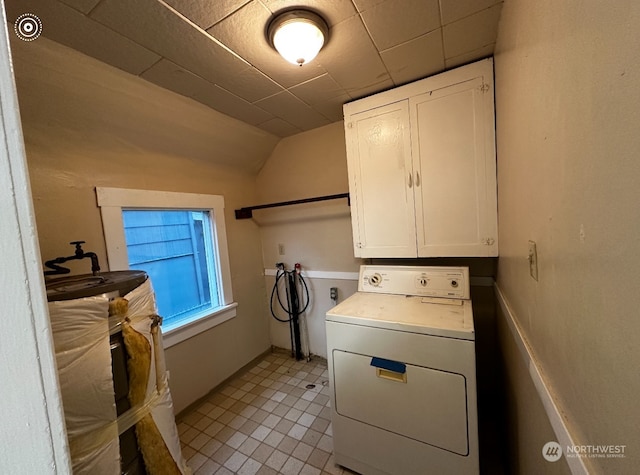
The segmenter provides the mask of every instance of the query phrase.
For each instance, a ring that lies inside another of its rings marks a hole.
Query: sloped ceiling
[[[177,93],[191,98],[216,110],[273,134],[284,137],[341,120],[344,103],[492,55],[502,4],[500,0],[103,0],[5,0],[9,22],[26,13],[36,14],[42,22],[43,36]],[[314,61],[301,67],[288,64],[269,45],[265,34],[267,24],[277,13],[293,8],[307,8],[324,16],[330,28],[329,41]]]

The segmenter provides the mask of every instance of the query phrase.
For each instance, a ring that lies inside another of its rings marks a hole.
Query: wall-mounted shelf
[[[235,215],[236,219],[248,219],[253,217],[253,210],[263,209],[286,206],[300,204],[322,201],[346,198],[349,205],[349,193],[341,193],[339,194],[330,195],[287,201],[240,208],[235,210]]]

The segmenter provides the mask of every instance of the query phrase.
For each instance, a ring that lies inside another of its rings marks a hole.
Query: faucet
[[[74,255],[66,257],[59,257],[45,262],[45,266],[53,270],[45,270],[43,275],[51,275],[66,274],[70,273],[70,269],[59,265],[70,260],[80,260],[84,258],[90,258],[92,266],[92,273],[95,277],[100,270],[100,268],[97,255],[93,252],[85,252],[80,246],[86,242],[84,241],[74,241],[69,243],[76,246]]]

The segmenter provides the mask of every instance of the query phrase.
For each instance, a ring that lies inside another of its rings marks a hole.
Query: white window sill
[[[169,327],[168,329],[163,328],[163,345],[165,349],[175,345],[229,320],[236,316],[236,309],[238,303],[234,302],[230,304],[219,308],[212,313],[206,313],[201,317],[189,322],[173,328]]]

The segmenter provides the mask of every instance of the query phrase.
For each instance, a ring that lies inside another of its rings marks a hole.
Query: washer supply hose
[[[305,280],[300,273],[297,264],[295,270],[289,271],[285,270],[283,264],[278,264],[277,269],[276,276],[270,299],[270,310],[274,319],[284,323],[289,323],[292,354],[298,360],[302,359],[302,347],[300,335],[299,315],[306,311],[309,305],[310,300],[309,295],[309,290]],[[300,301],[296,277],[301,281],[304,289],[306,302],[304,308],[300,309]],[[287,300],[286,305],[282,301],[279,289],[279,280],[285,276],[285,288]],[[276,296],[278,303],[283,311],[288,315],[286,319],[278,317],[274,308],[274,296]]]

